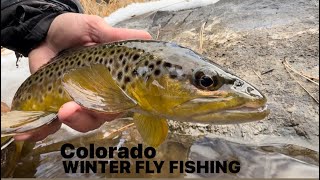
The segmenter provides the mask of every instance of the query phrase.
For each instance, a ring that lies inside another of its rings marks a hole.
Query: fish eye
[[[213,91],[219,89],[223,84],[223,82],[221,78],[217,75],[210,76],[205,74],[204,72],[200,71],[199,71],[195,73],[194,78],[194,83],[196,87],[200,88],[200,89]]]
[[[211,77],[205,75],[201,77],[200,80],[200,85],[206,88],[212,86],[214,82],[213,81]]]

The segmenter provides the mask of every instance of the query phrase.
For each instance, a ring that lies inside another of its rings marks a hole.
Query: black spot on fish
[[[126,86],[124,84],[123,86],[122,84],[121,89],[126,90]]]
[[[119,81],[123,78],[122,77],[123,73],[120,71],[119,73],[118,71],[117,77]]]
[[[128,56],[129,54],[129,52],[127,50],[125,53],[125,56]]]
[[[145,61],[144,64],[146,66],[148,66],[149,62],[150,61]]]
[[[178,77],[178,75],[177,71],[171,71],[169,75],[170,78],[174,79]]]
[[[79,67],[81,65],[81,61],[78,61],[77,64]]]
[[[125,73],[127,73],[129,68],[128,65],[124,67],[126,68],[124,69]]]
[[[114,55],[115,51],[116,50],[111,50],[110,53],[112,55]]]
[[[173,79],[177,78],[177,74],[170,74],[169,77]]]
[[[58,65],[55,69],[55,71],[58,71],[59,69]]]
[[[133,70],[131,73],[133,77],[138,75],[138,74],[137,70]]]
[[[35,78],[35,80],[36,82],[39,78],[37,75]]]
[[[52,89],[52,86],[50,84],[48,87],[48,88],[49,93]]]
[[[108,69],[109,73],[111,70],[111,68],[109,66]]]
[[[156,61],[156,65],[160,65],[162,61],[161,60],[157,60],[159,61]]]
[[[161,71],[158,69],[157,68],[154,72],[155,76],[156,76],[160,75]]]
[[[91,55],[88,59],[90,62],[92,59]]]
[[[27,99],[30,100],[31,99],[31,95],[28,95]]]
[[[112,64],[113,63],[113,59],[110,59],[109,62],[109,64]]]
[[[84,60],[86,58],[86,54],[85,53],[82,57]]]
[[[107,53],[105,51],[102,56],[106,56]]]
[[[74,61],[71,61],[70,63],[71,67],[74,63]]]
[[[54,72],[50,72],[49,77],[52,77],[53,73]]]
[[[117,49],[117,50],[118,55],[121,51],[121,49]]]
[[[59,78],[62,74],[61,71],[59,71],[58,74]]]
[[[164,62],[163,66],[166,67],[172,67],[172,64],[167,62]]]
[[[131,81],[130,77],[126,76],[124,80],[125,84],[130,82]]]
[[[63,91],[60,87],[58,90],[59,95],[60,94],[64,93],[63,92]]]
[[[139,59],[140,55],[139,54],[135,54],[133,57],[133,61],[135,61]]]
[[[154,65],[152,64],[151,64],[147,67],[149,67],[149,69],[153,70],[154,69]]]
[[[101,57],[99,61],[101,65],[103,61],[103,58],[102,59]]]
[[[123,54],[120,54],[119,57],[120,62],[123,58]]]

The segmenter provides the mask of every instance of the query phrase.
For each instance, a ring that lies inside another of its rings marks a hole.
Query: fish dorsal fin
[[[157,147],[162,143],[163,143],[167,136],[168,132],[168,127],[167,120],[163,118],[150,115],[146,115],[135,113],[133,118],[136,126],[138,130],[144,141],[145,142],[149,145],[153,147]]]
[[[71,71],[65,74],[63,78],[62,83],[64,87],[73,100],[82,106],[89,109],[102,112],[115,113],[122,112],[130,109],[136,106],[137,103],[124,92],[116,83],[113,79],[108,69],[103,65],[99,64],[95,64],[95,65],[78,68]]]
[[[38,111],[11,111],[1,115],[1,137],[10,136],[12,136],[16,134],[29,132],[48,124],[57,119],[57,113]]]

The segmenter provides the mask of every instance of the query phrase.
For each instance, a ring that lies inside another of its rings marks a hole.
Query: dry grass
[[[292,69],[286,60],[285,60],[282,62],[285,67],[286,70],[289,74],[294,80],[296,82],[301,86],[299,87],[302,87],[313,100],[319,104],[319,101],[310,93],[312,92],[310,92],[302,85],[303,84],[299,82],[301,81],[298,81],[295,77],[289,70],[293,70]]]
[[[109,0],[108,3],[103,0],[99,3],[96,2],[96,0],[80,0],[80,2],[82,5],[84,9],[86,14],[91,14],[95,15],[102,16],[102,17],[110,15],[110,14],[118,9],[126,6],[132,3],[142,2],[151,1],[149,0]]]

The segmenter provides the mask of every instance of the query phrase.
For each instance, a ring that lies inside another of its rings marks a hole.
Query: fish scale
[[[109,113],[132,112],[134,121],[141,135],[146,143],[155,147],[159,146],[166,138],[168,131],[167,119],[185,122],[196,122],[210,124],[223,124],[247,122],[264,119],[269,113],[266,104],[266,97],[252,85],[224,69],[207,58],[189,49],[173,43],[149,40],[128,40],[67,50],[61,53],[50,62],[42,67],[22,84],[15,95],[12,105],[13,111],[1,117],[5,123],[1,127],[2,137],[32,131],[46,124],[50,123],[57,117],[56,113],[63,104],[69,101],[73,101],[90,110]]]
[[[105,45],[99,45],[91,47],[74,50],[70,50],[63,52],[50,63],[46,65],[38,71],[26,81],[22,84],[18,91],[15,95],[12,107],[17,110],[33,110],[54,111],[59,109],[64,102],[67,102],[72,100],[64,90],[61,84],[61,79],[65,72],[84,66],[89,66],[93,64],[104,64],[110,71],[114,79],[121,88],[125,90],[127,84],[131,82],[135,78],[143,78],[147,79],[151,76],[159,76],[162,71],[168,70],[163,67],[169,68],[173,65],[169,62],[161,63],[164,61],[159,58],[156,58],[151,54],[152,50],[139,49],[135,47],[131,47],[131,44],[138,43],[143,44],[143,41],[132,41],[127,43],[123,42]],[[175,78],[177,73],[174,68],[171,67],[170,77]],[[36,95],[30,92],[37,91]],[[71,57],[70,55],[69,51],[73,51]],[[181,69],[181,66],[175,65]],[[58,100],[54,97],[58,97]],[[129,47],[126,46],[128,43]]]

